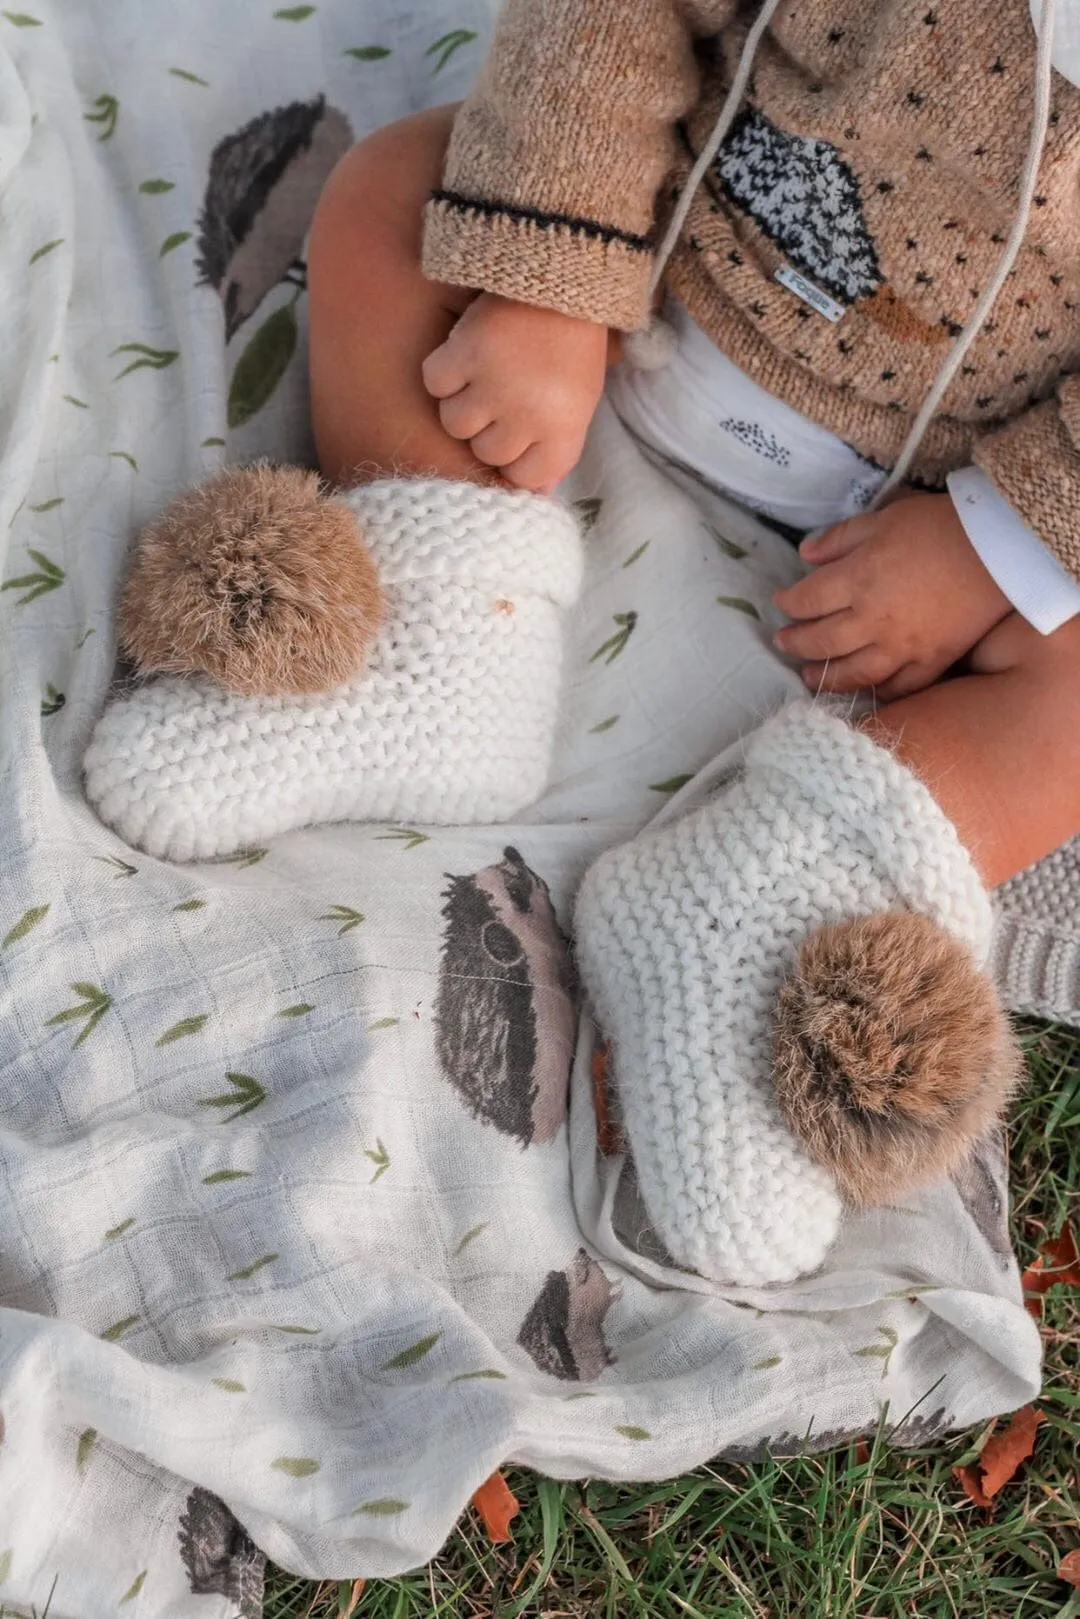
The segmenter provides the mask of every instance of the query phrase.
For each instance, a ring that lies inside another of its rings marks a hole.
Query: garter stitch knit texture
[[[989,900],[957,834],[923,785],[892,755],[820,707],[798,703],[767,723],[750,744],[743,774],[701,807],[600,856],[584,879],[576,909],[576,955],[601,1027],[611,1039],[616,1083],[643,1198],[660,1238],[676,1261],[716,1281],[742,1285],[787,1282],[818,1267],[837,1233],[842,1203],[831,1175],[810,1158],[781,1115],[771,1078],[776,997],[804,940],[822,924],[893,909],[923,913],[969,947],[978,965],[986,963],[992,922]]]
[[[294,698],[240,696],[201,678],[154,680],[109,705],[96,728],[84,763],[87,796],[103,820],[131,844],[161,858],[184,861],[227,855],[305,825],[351,819],[461,824],[507,820],[539,796],[546,782],[557,709],[562,655],[562,618],[581,586],[582,550],[577,522],[567,508],[551,498],[445,480],[382,480],[346,494],[379,573],[387,610],[366,666],[357,680],[326,695]]]

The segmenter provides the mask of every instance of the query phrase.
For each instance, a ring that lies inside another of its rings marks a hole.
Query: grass
[[[719,1463],[658,1486],[625,1487],[595,1482],[562,1484],[520,1473],[508,1477],[522,1504],[511,1546],[491,1547],[473,1514],[467,1514],[434,1564],[405,1578],[367,1583],[360,1594],[355,1619],[639,1619],[1073,1619],[1080,1619],[1080,1594],[1054,1575],[1061,1557],[1080,1543],[1080,1291],[1059,1287],[1046,1297],[1046,1372],[1035,1456],[1000,1494],[992,1519],[968,1503],[950,1470],[975,1458],[988,1431],[984,1427],[920,1451],[891,1451],[880,1439],[823,1455],[749,1466]],[[1080,1206],[1080,1034],[1030,1023],[1023,1030],[1031,1080],[1013,1115],[1011,1151],[1014,1238],[1022,1267]],[[272,1569],[268,1582],[264,1619],[337,1619],[350,1609],[352,1582],[301,1582]]]

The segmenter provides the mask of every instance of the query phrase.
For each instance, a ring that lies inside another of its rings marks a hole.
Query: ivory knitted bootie
[[[643,1199],[661,1240],[676,1262],[717,1281],[748,1286],[789,1281],[820,1266],[837,1232],[843,1204],[891,1201],[915,1184],[946,1174],[990,1125],[1017,1080],[1019,1065],[1009,1025],[983,972],[992,930],[990,902],[956,832],[923,785],[891,754],[821,707],[797,703],[763,726],[748,749],[743,774],[697,809],[602,855],[586,875],[576,905],[576,950],[582,977],[612,1051],[614,1078]]]
[[[228,690],[204,676],[154,679],[109,704],[95,730],[84,763],[87,797],[99,814],[127,842],[153,855],[179,862],[225,856],[305,825],[347,820],[464,824],[508,820],[538,797],[546,784],[557,713],[565,610],[575,601],[583,572],[580,533],[571,511],[553,499],[459,481],[382,480],[344,495],[377,572],[382,612],[362,669],[349,683],[322,695],[261,696]]]

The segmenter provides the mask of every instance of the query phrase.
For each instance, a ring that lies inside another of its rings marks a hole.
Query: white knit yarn
[[[87,796],[99,815],[129,843],[161,858],[184,861],[227,855],[308,824],[350,820],[462,824],[507,820],[540,796],[549,768],[559,692],[563,616],[581,588],[582,547],[577,523],[568,508],[546,497],[442,480],[382,480],[346,495],[378,568],[388,611],[363,673],[331,694],[302,698],[244,698],[205,679],[159,679],[110,704],[96,727],[84,764]]]
[[[775,1000],[802,942],[822,924],[900,907],[924,913],[966,942],[981,963],[988,956],[991,931],[990,902],[956,832],[924,787],[890,754],[821,708],[799,702],[765,725],[748,750],[744,774],[700,808],[601,856],[585,877],[576,906],[576,948],[582,976],[613,1051],[614,1075],[642,1194],[657,1232],[676,1262],[717,1281],[741,1285],[787,1282],[818,1267],[836,1235],[842,1204],[831,1174],[811,1161],[779,1112],[771,1079]]]

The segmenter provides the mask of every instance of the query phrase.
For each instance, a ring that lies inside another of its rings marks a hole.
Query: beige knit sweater
[[[1036,41],[1027,0],[784,0],[758,52],[746,106],[693,203],[666,282],[724,353],[772,393],[885,467],[894,460],[939,367],[996,265],[1014,216],[1033,114]],[[423,267],[436,279],[554,308],[623,330],[645,324],[653,253],[667,210],[711,130],[758,5],[743,0],[507,0],[488,62],[456,122],[442,184],[427,209]],[[1027,239],[1012,275],[924,441],[914,473],[932,488],[953,468],[974,460],[1074,575],[1080,577],[1080,375],[1080,254],[1080,90],[1054,74],[1052,119]],[[834,324],[775,279],[784,266],[794,267],[843,310]]]

